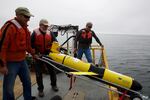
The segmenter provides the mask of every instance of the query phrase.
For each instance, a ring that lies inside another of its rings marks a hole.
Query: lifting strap
[[[6,35],[6,32],[8,28],[11,24],[15,26],[17,28],[21,28],[21,26],[16,20],[13,20],[6,22],[4,25],[6,24],[6,28],[5,26],[3,33],[2,31],[2,38],[0,40],[0,53],[1,51],[2,45]]]
[[[119,99],[120,100],[124,100],[124,98],[127,93],[127,91],[125,90]]]
[[[5,36],[6,36],[6,32],[11,23],[8,23],[4,30],[2,34],[2,38],[0,40],[0,53],[1,51],[2,46]],[[0,66],[4,66],[3,62],[0,57]]]

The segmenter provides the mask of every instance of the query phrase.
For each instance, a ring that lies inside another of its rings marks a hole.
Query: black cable
[[[63,44],[60,45],[62,46],[66,43],[72,38],[76,36],[74,35],[70,36]]]

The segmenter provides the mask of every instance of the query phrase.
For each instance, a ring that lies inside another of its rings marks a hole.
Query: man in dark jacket
[[[38,54],[39,58],[41,55],[48,55],[50,51],[51,46],[53,41],[57,41],[54,35],[49,32],[51,31],[48,31],[48,28],[49,24],[47,20],[45,19],[41,19],[39,23],[39,28],[35,29],[32,34],[31,39],[32,46],[35,50],[37,56]],[[35,63],[36,79],[38,85],[38,89],[39,93],[38,92],[39,97],[43,97],[44,95],[44,87],[43,83],[42,70],[43,62],[42,62],[38,60],[36,60]],[[46,65],[46,66],[50,75],[51,84],[52,88],[54,91],[58,91],[58,90],[56,82],[57,81],[56,79],[56,75],[55,71],[53,67],[47,64]]]
[[[90,48],[92,41],[92,37],[94,37],[98,44],[102,47],[103,47],[102,43],[100,41],[93,30],[91,30],[91,29],[93,25],[91,22],[89,22],[86,24],[86,28],[81,29],[77,34],[75,40],[75,48],[74,52],[78,51],[77,52],[77,58],[81,59],[83,54],[84,53],[89,63],[92,63],[92,58]],[[78,43],[78,47],[77,45]]]

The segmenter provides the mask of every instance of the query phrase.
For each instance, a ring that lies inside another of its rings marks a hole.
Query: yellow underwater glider
[[[122,90],[128,91],[129,95],[132,94],[140,95],[139,94],[139,92],[136,92],[142,90],[142,86],[139,82],[135,80],[131,77],[118,73],[102,67],[98,67],[93,64],[89,63],[87,63],[81,60],[65,54],[63,54],[58,51],[59,45],[57,42],[54,42],[51,48],[51,51],[47,57],[45,56],[42,57],[43,61],[47,63],[54,64],[56,69],[60,69],[71,74],[78,75],[85,75],[91,77],[91,78],[104,83],[108,85],[110,85]],[[141,98],[140,100],[142,100]]]

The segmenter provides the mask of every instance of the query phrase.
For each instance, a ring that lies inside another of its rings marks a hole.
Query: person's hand
[[[35,49],[32,49],[32,54],[35,54]]]
[[[33,57],[34,60],[38,58],[39,56],[36,54],[34,54]]]
[[[37,60],[38,58],[42,58],[42,54],[35,54],[31,57],[33,57],[33,61]]]
[[[0,73],[4,74],[2,75],[7,75],[8,73],[8,71],[7,66],[1,66],[0,69]]]
[[[60,52],[62,47],[60,45],[57,49],[57,51],[59,51]]]
[[[104,45],[100,44],[99,44],[101,47],[103,51]]]
[[[101,45],[102,48],[104,48],[104,45]]]

